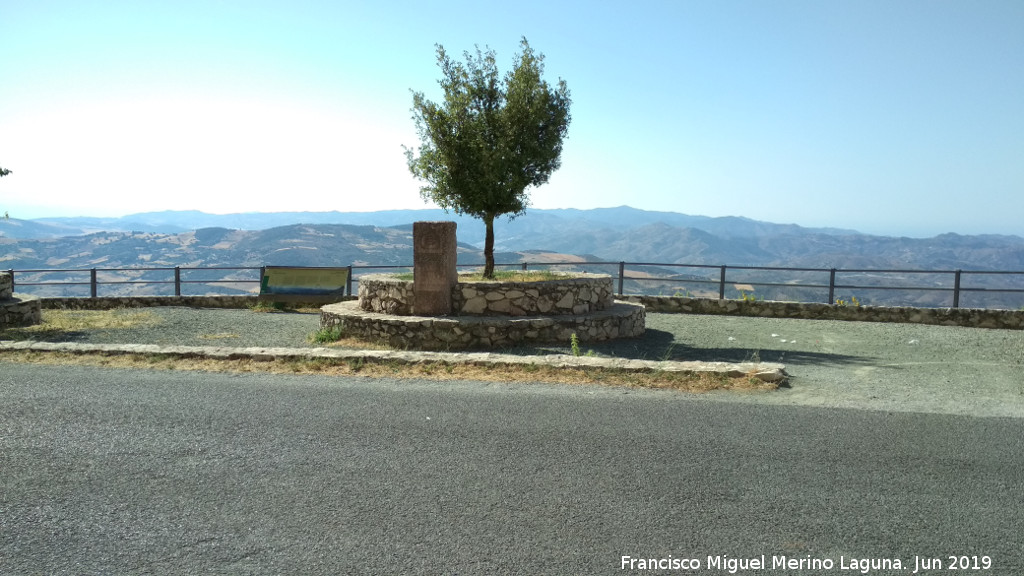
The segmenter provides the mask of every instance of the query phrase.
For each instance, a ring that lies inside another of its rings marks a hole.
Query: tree
[[[544,184],[559,166],[563,140],[570,122],[570,94],[565,81],[560,79],[555,89],[542,79],[544,56],[534,52],[523,37],[516,67],[500,80],[494,51],[477,48],[475,55],[465,52],[466,64],[453,61],[440,44],[436,46],[439,66],[443,74],[440,84],[445,95],[441,105],[430,101],[422,93],[414,92],[413,116],[420,139],[419,155],[414,149],[405,148],[408,165],[413,175],[427,183],[419,189],[425,201],[433,201],[442,208],[482,219],[486,225],[484,278],[494,278],[494,239],[493,224],[495,217],[508,214],[513,218],[524,213],[529,201],[526,189]]]

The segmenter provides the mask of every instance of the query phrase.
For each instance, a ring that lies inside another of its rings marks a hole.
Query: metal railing
[[[624,295],[627,285],[642,294],[644,285],[711,287],[710,294],[725,300],[728,286],[732,285],[745,298],[744,289],[768,288],[803,295],[820,293],[828,297],[799,297],[793,301],[834,303],[840,291],[899,291],[949,294],[951,300],[946,306],[959,308],[964,294],[1020,294],[1024,302],[1024,271],[932,270],[897,269],[857,269],[743,266],[665,263],[584,261],[580,262],[526,262],[495,264],[498,268],[543,269],[566,267],[584,271],[601,271],[613,277],[618,295]],[[242,292],[256,292],[264,272],[262,267],[179,267],[48,269],[10,270],[17,286],[87,286],[90,298],[99,297],[101,286],[134,285],[173,286],[173,295],[181,296],[184,288],[193,285],[248,285],[252,288]],[[346,294],[353,295],[353,279],[367,272],[389,270],[412,270],[411,265],[349,266]],[[1013,287],[971,285],[968,279],[1019,276]],[[895,285],[881,283],[880,278],[903,277],[919,278],[918,283]],[[43,281],[38,277],[62,273],[66,278],[59,281]],[[462,264],[459,268],[479,268],[480,264]],[[675,273],[680,269],[699,273]],[[781,274],[785,275],[781,282],[777,277]]]

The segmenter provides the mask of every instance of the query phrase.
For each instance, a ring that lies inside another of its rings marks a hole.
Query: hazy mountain
[[[665,283],[647,282],[642,289],[676,292],[675,279],[717,279],[717,270],[663,266],[673,264],[858,269],[937,270],[1024,270],[1024,237],[994,235],[966,236],[947,234],[925,239],[870,236],[847,230],[804,228],[796,225],[761,222],[743,218],[712,218],[620,207],[594,210],[532,210],[516,220],[501,219],[496,224],[497,262],[603,261],[663,264],[655,267],[635,268],[643,274],[668,278]],[[371,213],[309,212],[214,215],[191,211],[136,214],[122,218],[70,218],[31,220],[0,220],[0,267],[19,270],[60,268],[225,267],[276,265],[334,266],[357,265],[409,265],[412,261],[412,221],[448,219],[457,221],[461,264],[482,263],[483,224],[476,219],[446,215],[442,210],[399,210]],[[772,282],[818,284],[828,279],[819,273],[772,275],[767,272],[738,270],[729,276],[731,282]],[[998,276],[972,277],[973,286],[992,288],[1019,287],[1024,276]],[[908,285],[948,287],[951,275],[909,275],[905,279]],[[813,300],[821,297],[779,287],[765,296]],[[924,305],[944,305],[946,292],[914,294]],[[883,282],[867,273],[856,284],[879,285]],[[878,291],[861,299],[873,296],[876,302],[889,297]],[[1015,300],[1002,299],[1016,308]]]
[[[662,266],[631,267],[631,273],[654,279],[628,283],[627,290],[670,294],[684,288],[702,294],[717,294],[718,269],[669,267],[673,264],[859,269],[976,270],[1024,270],[1024,239],[1016,236],[966,236],[948,234],[926,239],[869,236],[850,231],[820,230],[734,218],[702,218],[621,208],[595,211],[545,211],[496,224],[498,263],[574,261],[654,263]],[[182,228],[191,222],[268,222],[286,215],[233,215],[237,218],[178,212],[134,215],[114,222],[135,229],[41,238],[11,238],[11,232],[26,235],[106,225],[105,219],[74,219],[4,222],[6,237],[0,237],[0,267],[18,270],[171,267],[257,267],[265,265],[334,266],[407,265],[412,262],[412,225],[405,220],[444,219],[441,211],[396,211],[370,214],[316,214],[316,218],[371,218],[384,213],[381,220],[401,222],[392,226],[344,224],[294,224],[250,231],[221,226],[167,233],[145,230]],[[761,290],[759,297],[819,301],[822,295],[797,285],[828,282],[823,273],[776,273],[735,269],[730,274],[730,291],[750,282],[781,282],[786,286]],[[481,264],[482,223],[464,218],[459,220],[459,263]],[[895,293],[858,291],[861,301],[948,305],[948,292]],[[972,276],[972,286],[991,288],[1019,287],[1024,276]],[[951,274],[907,275],[901,280],[910,286],[950,287]],[[850,281],[858,285],[876,286],[893,282],[891,275],[882,280],[869,273]],[[1010,295],[980,304],[1019,307],[1018,298]],[[166,279],[167,272],[139,272],[132,279]],[[168,289],[133,285],[107,290],[136,291]],[[677,282],[704,279],[716,283],[685,286]],[[21,275],[23,285],[42,275]],[[614,272],[593,265],[591,271]],[[302,213],[303,218],[314,219],[314,213]]]
[[[133,214],[118,218],[94,218],[84,217],[0,220],[0,236],[11,238],[48,238],[105,231],[176,233],[211,227],[247,230],[259,230],[296,224],[339,224],[363,226],[396,227],[424,220],[452,220],[458,223],[460,240],[473,244],[483,244],[484,226],[479,220],[437,209],[366,212],[298,212],[244,213],[219,215],[193,211],[168,211]],[[706,217],[667,212],[647,211],[624,206],[587,210],[565,209],[529,209],[526,214],[514,219],[500,218],[496,223],[496,241],[503,245],[519,245],[567,232],[573,233],[619,231],[660,223],[679,228],[694,228],[722,237],[755,237],[786,233],[857,234],[851,230],[805,228],[792,224],[777,224],[736,217]]]
[[[116,261],[128,265],[152,262],[188,262],[192,259],[226,265],[254,265],[286,263],[310,265],[385,264],[411,261],[411,222],[419,220],[455,219],[466,256],[483,247],[484,225],[478,220],[437,210],[395,210],[364,213],[326,212],[294,212],[215,215],[194,211],[173,211],[135,214],[119,218],[60,218],[29,220],[0,220],[0,259],[11,267],[30,268],[61,266],[69,262]],[[966,269],[1024,269],[1024,239],[1016,236],[966,236],[947,234],[928,239],[870,236],[850,230],[804,228],[793,224],[777,224],[736,217],[717,218],[623,208],[534,210],[516,219],[501,218],[496,224],[496,250],[514,253],[533,250],[566,254],[588,254],[610,261],[804,267]],[[88,260],[73,256],[90,252]],[[126,246],[139,253],[126,254]]]

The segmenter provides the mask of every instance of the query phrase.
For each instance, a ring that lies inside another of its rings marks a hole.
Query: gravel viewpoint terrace
[[[783,319],[683,314],[647,313],[647,331],[642,337],[582,346],[582,352],[625,358],[656,360],[744,362],[759,361],[784,363],[790,376],[789,386],[775,392],[759,394],[714,393],[723,400],[858,408],[891,411],[912,411],[1024,418],[1024,331],[888,323]],[[37,329],[10,329],[0,334],[0,339],[74,342],[243,347],[316,347],[308,337],[318,329],[318,313],[268,313],[242,309],[206,309],[175,307],[116,309],[112,315],[132,321],[100,329],[50,333]],[[519,354],[569,353],[569,341],[562,344],[519,348],[500,352]]]

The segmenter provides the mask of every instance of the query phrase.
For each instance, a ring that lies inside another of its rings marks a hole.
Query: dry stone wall
[[[337,326],[341,328],[345,336],[357,337],[372,342],[382,342],[394,347],[424,350],[439,350],[477,348],[502,348],[531,343],[556,342],[567,344],[574,332],[581,343],[617,338],[642,336],[645,328],[645,310],[642,305],[618,302],[605,309],[584,315],[571,315],[516,317],[474,316],[448,317],[402,316],[365,310],[358,302],[344,302],[325,306],[321,310],[321,328],[327,329]]]
[[[505,316],[559,315],[571,314],[580,315],[607,309],[613,305],[612,279],[609,275],[585,274],[552,281],[526,282],[505,281],[501,282],[460,282],[453,291],[453,310],[458,310],[460,315]]]
[[[0,277],[0,329],[16,326],[23,326],[41,323],[41,303],[38,298],[30,296],[13,296],[13,276],[8,272],[1,272]]]
[[[397,315],[412,315],[413,285],[412,281],[401,280],[390,275],[367,275],[359,278],[358,299],[361,309],[370,312]]]
[[[528,282],[503,281],[499,282],[459,282],[452,290],[452,316],[550,316],[572,314],[580,315],[607,309],[612,306],[614,296],[611,276],[596,274],[583,274],[550,281]],[[368,275],[359,279],[359,299],[361,308],[365,311],[397,315],[410,315],[415,313],[413,302],[413,281],[401,280],[390,275]]]
[[[256,305],[258,301],[257,296],[144,296],[140,297],[108,297],[86,298],[79,297],[57,298],[42,298],[43,307],[49,309],[92,310],[105,310],[119,308],[131,308],[173,306],[180,306],[202,308],[247,308]],[[288,306],[300,306],[290,302]],[[319,303],[312,307],[320,307]]]
[[[643,305],[651,312],[709,314],[781,318],[908,323],[1002,329],[1024,329],[1024,311],[954,308],[924,308],[857,306],[842,306],[819,303],[726,300],[656,296],[631,296],[619,297],[623,300]]]
[[[5,300],[13,297],[13,275],[9,272],[0,272],[0,300]]]

